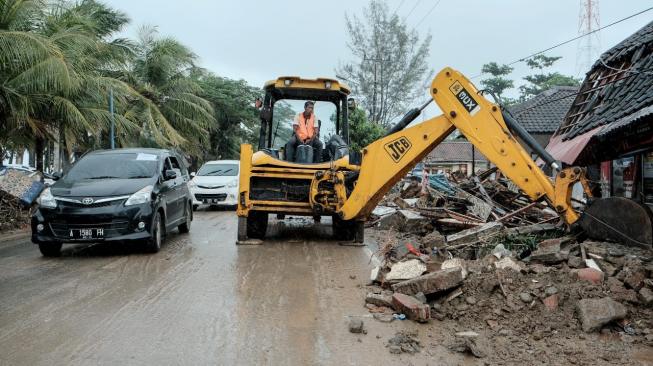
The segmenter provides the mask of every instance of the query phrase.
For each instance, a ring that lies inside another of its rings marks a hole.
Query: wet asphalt
[[[424,354],[420,357],[390,355],[384,345],[396,330],[418,326],[405,322],[381,323],[372,319],[362,304],[372,264],[370,247],[343,246],[332,240],[329,221],[314,225],[311,219],[291,218],[281,221],[271,218],[270,237],[261,246],[235,246],[237,219],[233,211],[204,210],[196,212],[190,234],[169,233],[162,251],[149,255],[133,244],[102,244],[65,246],[61,258],[44,258],[28,238],[0,242],[0,365],[346,365],[425,364],[444,360],[445,354]],[[352,316],[363,318],[368,335],[348,333],[347,320]]]

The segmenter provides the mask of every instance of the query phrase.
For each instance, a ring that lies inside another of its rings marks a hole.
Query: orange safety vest
[[[303,112],[297,115],[295,119],[295,125],[299,125],[296,133],[299,140],[303,141],[311,139],[315,136],[315,126],[314,124],[315,120],[315,116],[313,112],[307,121],[305,117]]]

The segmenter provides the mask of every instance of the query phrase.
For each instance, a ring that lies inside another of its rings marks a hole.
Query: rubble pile
[[[399,193],[387,196],[383,206],[376,210],[377,216],[372,236],[377,238],[379,249],[376,254],[381,264],[372,270],[365,306],[377,321],[388,322],[407,319],[422,323],[454,321],[456,334],[448,345],[449,349],[483,358],[516,360],[514,344],[521,342],[540,342],[549,345],[555,337],[577,337],[583,334],[597,333],[613,336],[629,344],[653,345],[653,250],[624,246],[617,243],[586,241],[582,238],[566,234],[554,225],[549,209],[530,203],[499,181],[482,181],[482,187],[465,179],[456,184],[464,193],[454,198],[438,193],[419,193],[419,197],[403,198]],[[474,197],[490,207],[486,220],[469,207],[477,204]],[[472,226],[462,215],[477,220]],[[505,343],[505,347],[496,344],[496,338]],[[617,357],[604,350],[605,357]],[[488,336],[494,343],[491,347],[487,343]],[[574,361],[574,355],[567,355],[570,362]]]
[[[0,231],[10,230],[24,227],[29,225],[32,206],[34,202],[44,187],[41,176],[37,173],[28,174],[12,169],[0,169]]]

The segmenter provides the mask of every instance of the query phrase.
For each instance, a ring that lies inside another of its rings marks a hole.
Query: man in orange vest
[[[285,152],[287,162],[288,161],[294,161],[296,147],[300,144],[306,144],[312,146],[314,149],[313,162],[317,163],[321,162],[323,146],[322,142],[318,138],[319,132],[319,128],[316,124],[316,118],[313,112],[314,108],[314,103],[311,101],[307,101],[304,105],[305,111],[296,115],[293,124],[293,135],[286,145]]]

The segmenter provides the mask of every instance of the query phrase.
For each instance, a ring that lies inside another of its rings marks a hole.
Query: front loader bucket
[[[650,248],[653,246],[653,214],[650,208],[645,205],[626,198],[618,197],[605,198],[597,199],[586,208],[579,221],[580,226],[587,234],[591,238],[597,240],[609,240],[618,242],[628,245]]]

